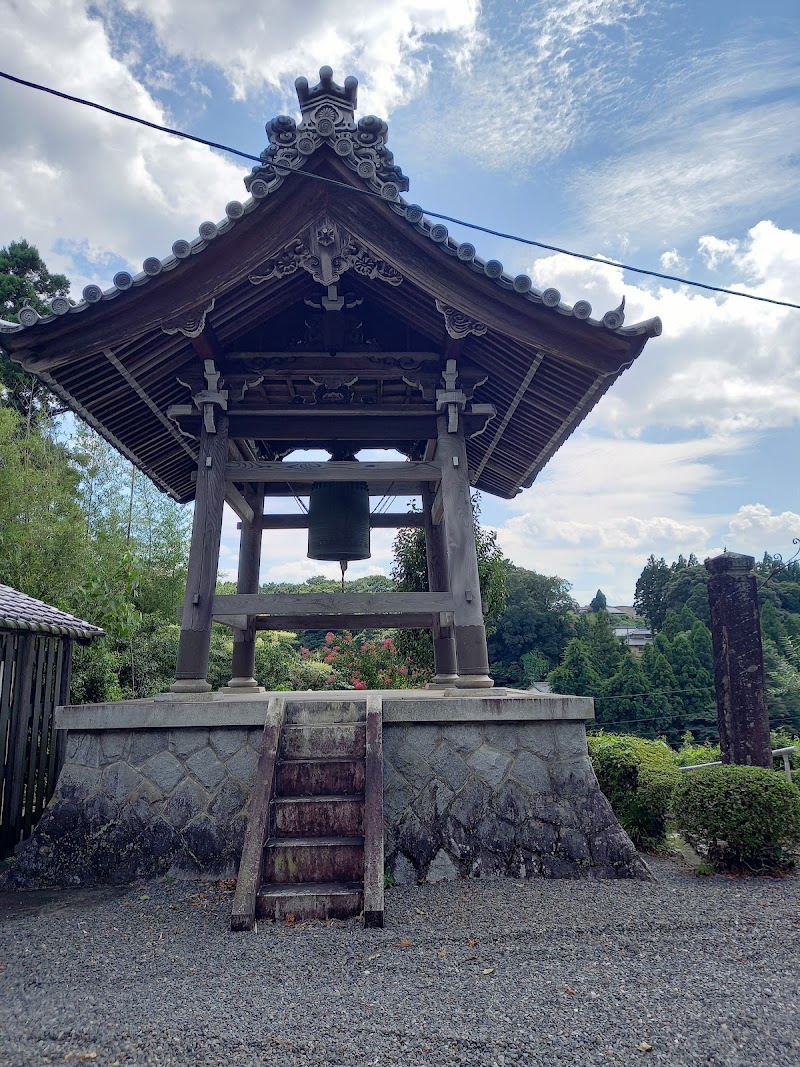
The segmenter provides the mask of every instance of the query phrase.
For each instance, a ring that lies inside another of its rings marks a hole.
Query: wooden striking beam
[[[407,461],[393,462],[380,461],[276,462],[265,461],[252,463],[244,462],[226,464],[225,479],[230,482],[311,484],[320,481],[327,483],[361,481],[370,484],[400,482],[439,482],[442,473],[436,464]]]
[[[364,593],[250,594],[218,594],[214,596],[213,611],[214,615],[241,615],[256,616],[289,615],[297,617],[316,616],[396,616],[402,614],[434,613],[452,611],[454,607],[453,597],[448,593]]]
[[[419,512],[385,512],[370,515],[370,528],[379,529],[421,528],[423,524],[423,515]],[[300,512],[283,514],[270,514],[264,515],[261,521],[262,530],[308,529],[308,514]]]

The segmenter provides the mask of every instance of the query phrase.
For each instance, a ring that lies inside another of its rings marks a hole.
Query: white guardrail
[[[791,746],[783,748],[772,750],[773,758],[778,756],[782,757],[785,776],[788,782],[792,783],[792,774],[789,756],[790,753],[797,751],[797,746]],[[683,766],[679,769],[683,772],[693,771],[707,767],[718,766],[723,766],[721,761],[714,761],[712,762],[687,766]]]

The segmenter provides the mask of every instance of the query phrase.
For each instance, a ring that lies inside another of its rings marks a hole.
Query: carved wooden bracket
[[[161,328],[164,333],[170,335],[180,333],[189,338],[194,338],[199,336],[205,328],[207,315],[214,309],[215,301],[213,297],[207,305],[191,309],[163,322]]]
[[[294,240],[276,256],[266,261],[261,269],[248,277],[252,284],[258,284],[295,273],[299,269],[307,270],[318,283],[327,286],[334,285],[345,272],[352,269],[361,276],[382,281],[395,286],[402,283],[404,277],[396,269],[378,257],[368,248],[331,220],[325,218],[307,229],[302,235]]]
[[[435,304],[437,309],[444,317],[446,330],[449,336],[454,339],[460,339],[470,335],[481,336],[486,334],[488,327],[484,322],[470,319],[466,314],[436,298]]]

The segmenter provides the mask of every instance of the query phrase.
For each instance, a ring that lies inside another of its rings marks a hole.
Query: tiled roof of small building
[[[81,639],[93,639],[104,635],[105,631],[72,615],[25,594],[11,587],[0,584],[0,630],[23,631],[58,635]]]

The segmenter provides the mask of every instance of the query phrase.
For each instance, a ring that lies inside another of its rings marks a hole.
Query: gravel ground
[[[387,895],[387,925],[383,931],[364,930],[359,924],[260,925],[257,934],[229,933],[230,885],[156,882],[120,889],[0,895],[0,1065],[245,1065],[347,1067],[442,1065],[744,1064],[796,1067],[800,1062],[800,907],[800,876],[778,879],[697,878],[677,858],[650,861],[659,883],[485,880],[391,889]]]

